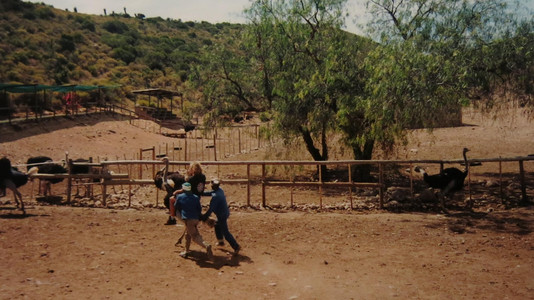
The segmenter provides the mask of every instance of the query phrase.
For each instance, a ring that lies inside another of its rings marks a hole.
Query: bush
[[[58,42],[60,46],[60,51],[64,52],[65,51],[69,51],[71,52],[75,50],[76,48],[75,42],[74,41],[74,37],[70,35],[62,34],[60,39]]]
[[[121,47],[113,49],[112,54],[111,56],[116,59],[121,60],[127,64],[129,64],[135,60],[137,56],[136,50],[134,47],[130,46],[121,46]]]
[[[84,30],[87,30],[91,32],[95,32],[95,25],[93,21],[89,18],[88,17],[76,16],[75,19],[76,22],[80,24],[80,28]]]
[[[113,21],[108,21],[103,24],[102,27],[106,30],[111,33],[121,34],[129,30],[129,29],[128,25],[120,21],[116,20],[111,20]]]
[[[53,11],[50,7],[41,7],[34,10],[36,11],[36,15],[41,19],[45,20],[49,20],[55,18],[55,15]]]

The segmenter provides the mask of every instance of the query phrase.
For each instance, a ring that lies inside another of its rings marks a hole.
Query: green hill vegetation
[[[216,43],[233,31],[239,30],[241,26],[225,23],[218,24],[187,22],[176,20],[157,18],[145,18],[141,15],[131,16],[125,13],[104,16],[90,15],[60,10],[43,4],[36,4],[14,0],[3,0],[0,4],[0,82],[23,83],[36,83],[53,85],[74,84],[97,85],[111,85],[120,84],[128,97],[129,90],[150,87],[159,87],[177,91],[187,81],[193,65],[198,63],[204,47]]]

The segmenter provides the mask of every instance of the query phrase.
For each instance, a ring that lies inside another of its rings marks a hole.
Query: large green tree
[[[261,70],[263,94],[271,104],[276,127],[281,135],[288,141],[297,136],[302,139],[314,160],[327,160],[329,156],[327,140],[327,136],[336,126],[337,90],[341,85],[339,77],[345,75],[338,69],[345,66],[339,62],[346,58],[341,55],[346,44],[347,34],[340,29],[344,23],[343,10],[346,0],[319,0],[273,1],[259,0],[253,2],[251,8],[246,11],[250,23],[248,35],[252,51]]]

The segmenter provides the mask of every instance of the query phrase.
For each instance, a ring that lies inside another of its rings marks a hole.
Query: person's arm
[[[174,195],[180,194],[184,192],[183,189],[179,189],[179,190],[174,191],[173,194]]]
[[[201,193],[203,197],[204,196],[211,196],[214,191],[205,191]]]
[[[207,220],[210,216],[213,211],[212,205],[213,203],[213,197],[211,202],[210,200],[210,204],[208,209],[205,213],[201,215],[201,219],[199,220],[203,221]]]
[[[181,211],[182,207],[180,202],[178,198],[176,198],[174,203],[175,211],[176,212],[180,212],[181,215]]]

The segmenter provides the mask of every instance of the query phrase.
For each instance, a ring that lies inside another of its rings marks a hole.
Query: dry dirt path
[[[229,227],[244,248],[239,256],[231,257],[229,246],[215,248],[213,260],[209,260],[199,246],[192,245],[193,255],[186,260],[178,255],[182,248],[174,245],[181,226],[164,226],[165,214],[160,210],[119,210],[37,206],[29,208],[29,216],[22,218],[8,209],[0,210],[0,246],[1,250],[0,299],[161,299],[169,297],[195,299],[497,299],[532,299],[534,283],[534,237],[532,231],[534,211],[530,208],[484,214],[465,215],[362,213],[320,213],[257,211],[233,211]],[[215,238],[210,228],[201,225],[201,232],[207,241],[214,242]],[[454,233],[463,227],[463,234]]]

